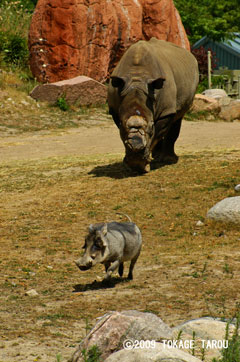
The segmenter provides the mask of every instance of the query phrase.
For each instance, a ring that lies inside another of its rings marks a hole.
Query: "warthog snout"
[[[87,264],[83,264],[78,261],[80,260],[75,260],[77,261],[74,261],[76,265],[77,265],[80,270],[84,271],[90,269],[92,266],[92,262],[88,262]]]

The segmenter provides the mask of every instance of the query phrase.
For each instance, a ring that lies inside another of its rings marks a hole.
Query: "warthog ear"
[[[101,231],[101,232],[103,235],[104,237],[107,233],[107,224],[105,223],[102,228]]]
[[[128,78],[124,77],[111,76],[110,79],[111,77],[112,86],[115,88],[123,89],[123,88],[125,85],[127,81],[127,79]]]
[[[91,233],[93,233],[94,229],[94,225],[92,224],[90,224],[88,228],[88,232]]]
[[[154,79],[149,79],[147,83],[149,84],[147,85],[153,89],[161,89],[163,86],[164,82],[166,79],[161,77],[156,79],[152,80]]]

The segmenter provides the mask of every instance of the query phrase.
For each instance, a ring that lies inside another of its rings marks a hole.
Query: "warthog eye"
[[[97,238],[94,243],[94,246],[96,250],[100,250],[102,245],[102,241],[101,238]]]

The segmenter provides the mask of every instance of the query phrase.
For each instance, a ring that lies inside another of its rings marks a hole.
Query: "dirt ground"
[[[96,318],[111,310],[135,309],[154,312],[172,327],[186,320],[206,315],[230,317],[239,309],[239,277],[240,267],[239,228],[235,226],[218,226],[205,221],[206,210],[222,198],[235,195],[234,186],[240,182],[239,158],[240,154],[240,122],[184,122],[176,147],[176,152],[181,156],[178,164],[154,170],[143,176],[132,176],[125,171],[121,163],[124,151],[117,129],[108,119],[98,126],[87,123],[82,127],[57,130],[44,130],[19,134],[0,132],[0,184],[1,198],[0,221],[2,233],[0,237],[1,246],[0,277],[0,362],[67,361]],[[118,211],[131,215],[143,232],[144,246],[134,272],[134,280],[130,282],[116,277],[107,289],[100,281],[104,275],[102,265],[86,272],[79,272],[73,262],[79,255],[87,226],[92,223],[115,218]],[[25,295],[31,288],[39,293],[33,297]],[[200,220],[204,221],[202,228],[195,224]]]
[[[117,126],[107,123],[101,123],[101,127],[97,126],[83,127],[58,131],[44,131],[24,134],[19,136],[6,136],[0,133],[0,161],[41,159],[41,158],[71,155],[108,154],[124,153],[124,148],[119,136]],[[228,123],[224,122],[208,122],[200,121],[198,122],[184,121],[182,126],[181,133],[176,144],[176,153],[195,152],[215,150],[225,150],[239,147],[240,131],[240,121]]]

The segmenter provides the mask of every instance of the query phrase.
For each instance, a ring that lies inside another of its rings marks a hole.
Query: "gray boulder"
[[[133,350],[122,350],[114,353],[104,361],[109,362],[120,362],[124,361],[133,362],[200,362],[201,360],[185,352],[180,349],[174,348],[168,348],[161,343],[156,343],[155,348],[131,349]]]
[[[181,331],[185,334],[192,337],[194,331],[195,333],[196,338],[200,338],[202,340],[223,340],[225,337],[227,323],[218,319],[210,317],[203,317],[205,318],[200,318],[188,321],[183,323],[179,325],[174,328],[174,332],[177,331],[177,332]],[[230,325],[230,331],[234,330],[234,325]],[[182,334],[181,337],[183,336]]]
[[[218,99],[225,97],[227,97],[227,92],[226,94],[225,90],[221,89],[207,89],[201,93],[206,96],[211,98]]]
[[[89,350],[92,346],[97,345],[102,354],[101,357],[105,359],[114,352],[123,348],[123,343],[126,339],[139,340],[151,340],[158,341],[171,339],[173,336],[173,330],[168,326],[158,317],[154,314],[150,313],[145,313],[134,310],[128,310],[130,311],[112,312],[103,316],[97,323],[95,326],[86,337],[72,356],[71,362],[77,362],[82,361],[82,349]]]
[[[207,213],[207,218],[211,219],[216,221],[227,222],[238,224],[240,223],[240,196],[235,196],[237,197],[229,197],[222,200],[212,207]]]
[[[212,361],[213,358],[218,358],[221,356],[220,351],[226,347],[226,343],[225,338],[226,334],[227,322],[222,321],[219,319],[209,317],[205,317],[188,321],[181,324],[175,327],[174,330],[175,335],[179,335],[181,330],[181,340],[191,340],[193,337],[193,333],[195,333],[195,343],[197,354],[199,355],[202,348],[206,349],[205,350],[205,356],[207,361]],[[232,334],[235,328],[234,324],[229,324],[229,333]]]

